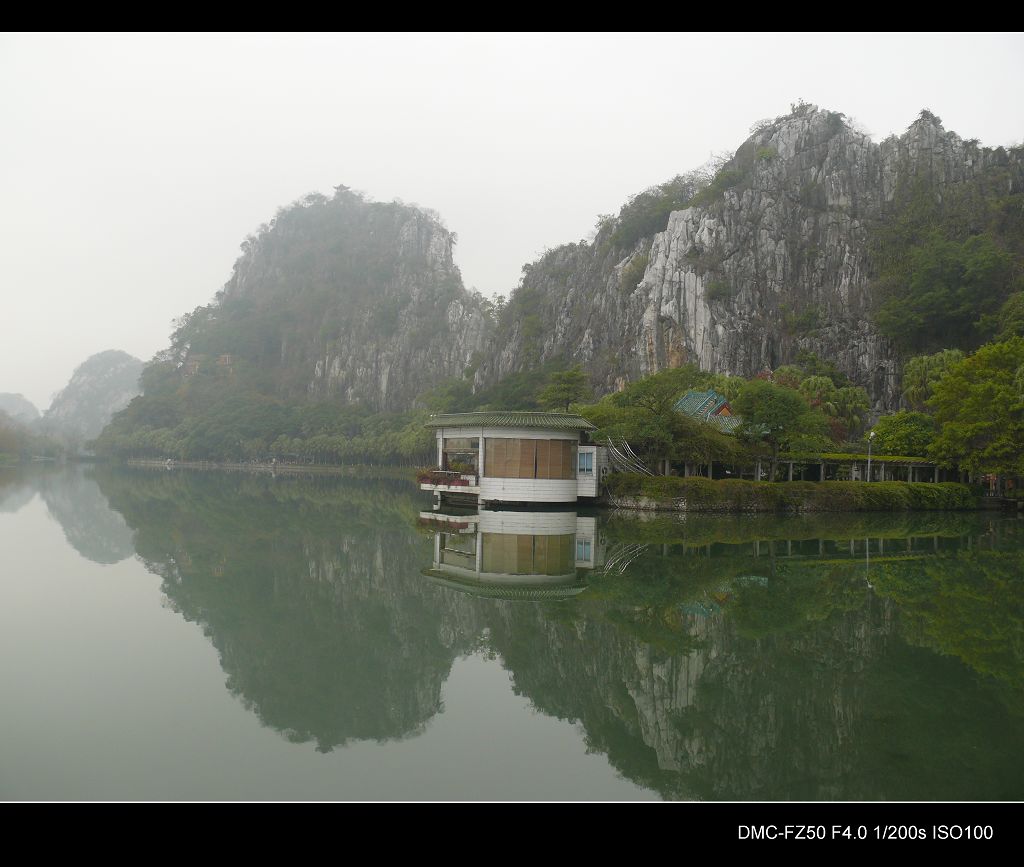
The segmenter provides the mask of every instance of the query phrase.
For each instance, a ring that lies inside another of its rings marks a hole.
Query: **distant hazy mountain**
[[[143,364],[139,359],[119,350],[108,350],[92,356],[76,369],[66,387],[57,394],[43,417],[43,426],[47,432],[83,442],[96,437],[108,422],[114,413],[125,407],[141,390],[138,383]]]
[[[10,418],[21,423],[28,424],[38,419],[40,414],[37,408],[21,394],[5,393],[0,393],[0,411],[5,412]]]

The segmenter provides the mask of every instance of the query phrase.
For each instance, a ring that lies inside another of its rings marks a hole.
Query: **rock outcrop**
[[[1013,193],[1024,187],[1022,150],[985,149],[948,131],[926,110],[903,135],[878,144],[834,113],[801,104],[788,116],[763,124],[713,176],[697,171],[634,197],[616,219],[604,219],[593,241],[560,246],[530,265],[500,314],[480,294],[467,292],[451,255],[455,238],[432,213],[400,203],[373,203],[342,186],[330,198],[314,193],[284,209],[245,242],[231,277],[213,304],[185,316],[154,373],[172,393],[190,376],[225,379],[212,390],[265,394],[292,403],[329,400],[386,412],[407,411],[444,380],[472,376],[475,390],[558,359],[583,365],[600,394],[655,371],[691,362],[710,372],[748,376],[795,361],[804,352],[830,361],[871,395],[876,413],[893,410],[899,404],[901,363],[895,346],[873,325],[879,264],[872,232],[907,206],[907,190],[921,188],[938,200],[954,188],[983,190],[998,167]]]
[[[944,130],[939,119],[925,110],[903,136],[876,143],[846,123],[842,115],[803,104],[789,116],[761,125],[688,208],[671,212],[665,231],[637,240],[626,249],[614,247],[614,222],[602,228],[593,242],[560,247],[525,269],[523,282],[510,299],[509,310],[516,311],[516,295],[530,298],[533,330],[513,321],[506,322],[492,357],[478,372],[478,382],[496,381],[533,363],[561,356],[583,363],[599,386],[610,391],[623,381],[692,361],[707,371],[747,376],[794,361],[802,349],[833,362],[856,383],[867,387],[878,411],[895,409],[899,400],[899,367],[896,350],[872,325],[872,281],[877,272],[869,236],[871,228],[898,206],[898,191],[919,181],[940,199],[951,186],[973,182],[994,165],[1007,166],[1018,184],[1022,177],[1020,153],[986,149]]]
[[[360,402],[378,411],[407,410],[422,393],[452,376],[461,376],[475,355],[486,347],[492,324],[483,298],[466,292],[452,254],[455,237],[431,213],[396,203],[372,203],[340,186],[334,198],[313,195],[280,212],[273,222],[247,241],[221,296],[219,317],[237,317],[238,325],[272,334],[276,367],[284,373],[284,391],[303,389],[310,398]],[[222,341],[211,352],[232,352],[232,347]],[[241,357],[256,360],[252,350]]]

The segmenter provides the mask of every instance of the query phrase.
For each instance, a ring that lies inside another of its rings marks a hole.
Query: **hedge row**
[[[886,511],[971,509],[977,507],[977,499],[966,485],[955,483],[855,482],[846,481],[769,483],[740,480],[710,480],[699,477],[686,478],[615,473],[608,480],[609,494],[621,505],[664,510],[738,512],[747,511],[791,512],[812,511]]]

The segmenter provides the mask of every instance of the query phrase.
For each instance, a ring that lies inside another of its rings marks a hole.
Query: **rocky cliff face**
[[[431,213],[397,203],[373,203],[341,186],[332,198],[313,194],[284,209],[245,242],[231,277],[214,303],[184,318],[160,369],[179,379],[167,386],[171,392],[190,376],[224,377],[239,387],[290,401],[319,400],[358,403],[382,412],[409,410],[428,391],[446,380],[471,374],[478,389],[556,359],[582,363],[600,393],[616,389],[631,379],[691,361],[707,371],[748,376],[795,361],[800,352],[813,352],[868,389],[878,413],[898,407],[900,365],[896,349],[872,324],[879,264],[872,233],[907,205],[910,188],[940,200],[951,190],[990,187],[994,166],[1010,186],[1002,195],[1024,188],[1022,150],[988,150],[943,129],[939,119],[924,111],[903,136],[875,144],[837,113],[802,104],[791,115],[761,125],[713,177],[694,172],[633,198],[616,219],[604,220],[594,240],[558,247],[525,268],[523,280],[498,318],[483,297],[466,292],[451,253],[455,238]]]
[[[119,350],[108,350],[92,356],[76,368],[67,386],[56,395],[42,419],[42,424],[46,432],[79,442],[84,442],[97,436],[115,413],[122,409],[140,392],[139,378],[144,364],[139,360]]]
[[[895,409],[899,399],[897,352],[871,325],[872,280],[877,271],[868,232],[895,207],[900,189],[920,180],[940,199],[950,186],[972,182],[993,164],[1010,165],[1013,177],[1021,178],[1020,153],[985,149],[944,130],[937,118],[925,111],[903,136],[877,144],[845,123],[842,115],[803,105],[789,116],[763,126],[747,140],[690,207],[672,212],[664,231],[617,250],[604,229],[592,243],[561,247],[527,269],[518,292],[534,298],[539,328],[524,328],[522,322],[507,322],[492,360],[479,371],[478,381],[496,380],[533,362],[563,355],[585,364],[598,385],[611,390],[621,377],[633,378],[690,361],[709,371],[749,376],[793,361],[800,350],[809,350],[837,364],[852,380],[868,388],[878,411]]]
[[[279,213],[273,223],[248,240],[221,297],[219,317],[233,319],[249,331],[266,332],[275,358],[262,346],[241,348],[241,357],[266,365],[270,362],[280,371],[283,390],[293,396],[301,392],[312,398],[361,402],[379,411],[407,410],[422,393],[451,376],[461,376],[475,354],[486,346],[491,323],[484,300],[465,291],[451,252],[456,237],[427,212],[395,203],[370,203],[341,187],[332,199],[314,195]],[[240,352],[224,339],[208,349],[212,353]]]

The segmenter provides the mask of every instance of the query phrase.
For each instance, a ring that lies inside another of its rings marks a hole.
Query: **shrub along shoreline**
[[[619,508],[666,511],[755,512],[833,512],[856,511],[960,510],[978,508],[978,499],[967,485],[947,482],[933,483],[828,481],[824,482],[758,482],[734,479],[726,480],[710,480],[702,477],[648,476],[636,474],[614,473],[608,479],[608,503]]]

